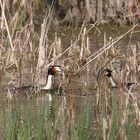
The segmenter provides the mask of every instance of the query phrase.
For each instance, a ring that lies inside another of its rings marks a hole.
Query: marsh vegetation
[[[98,22],[84,23],[71,26],[66,25],[60,26],[56,25],[56,18],[53,19],[53,7],[46,11],[41,6],[43,5],[36,0],[34,5],[25,1],[3,1],[0,0],[1,12],[0,49],[0,91],[1,95],[0,102],[0,135],[2,139],[11,140],[25,140],[29,139],[34,140],[61,140],[88,140],[97,139],[109,140],[114,139],[118,140],[131,139],[136,140],[140,139],[140,112],[139,108],[140,88],[139,82],[140,74],[140,38],[139,25],[135,24],[128,26],[119,27],[107,25],[99,26]],[[62,83],[55,76],[54,83],[61,83],[63,90],[55,90],[51,92],[53,97],[50,105],[48,97],[48,91],[43,94],[36,94],[33,92],[27,91],[25,95],[21,93],[9,100],[7,97],[11,89],[28,85],[39,86],[45,84],[47,71],[50,65],[62,65],[66,68],[68,73]],[[121,85],[117,88],[112,88],[102,73],[105,68],[111,69],[115,80]],[[125,82],[136,82],[135,86],[129,91],[122,86]]]

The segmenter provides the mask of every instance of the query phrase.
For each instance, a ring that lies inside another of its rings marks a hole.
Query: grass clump
[[[30,102],[26,101],[27,105],[24,106],[24,111],[23,108],[20,108],[15,105],[8,114],[6,123],[5,132],[5,139],[10,140],[23,140],[28,139],[33,140],[31,139],[37,140],[41,140],[46,139],[46,135],[45,130],[46,132],[45,125],[45,110],[44,106],[42,106],[40,112],[39,110],[38,116],[34,116],[35,114],[31,107],[30,106]],[[18,103],[17,105],[19,105]]]

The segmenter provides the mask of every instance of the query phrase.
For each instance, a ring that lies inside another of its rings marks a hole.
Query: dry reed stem
[[[137,98],[134,94],[134,93],[131,92],[131,90],[128,91],[129,96],[133,99],[133,104],[135,109],[136,115],[136,119],[138,123],[138,126],[140,126],[140,110],[138,106],[138,102]]]
[[[113,47],[114,43],[115,44],[124,37],[130,32],[137,26],[137,24],[135,25],[129,30],[124,34],[123,34],[115,39],[113,41],[111,44],[109,43],[104,47],[103,47],[96,52],[92,54],[92,55],[87,58],[87,60],[90,60],[82,67],[81,71],[85,69],[87,65],[91,64],[90,63],[101,55],[112,47]],[[107,45],[110,44],[109,46]],[[78,70],[77,72],[79,72]]]
[[[37,67],[37,72],[44,63],[45,59],[45,54],[47,54],[48,44],[47,40],[48,42],[47,34],[52,20],[53,8],[53,2],[49,10],[48,14],[46,13],[45,17],[41,26],[41,35],[39,43],[39,55]],[[47,44],[47,48],[45,50],[45,48]]]
[[[134,96],[134,92],[133,94],[129,89],[128,93],[125,93],[127,96],[125,104],[125,109],[123,113],[123,118],[124,118],[121,124],[121,126],[119,130],[118,131],[117,135],[115,137],[116,140],[124,127],[124,125],[127,119],[127,110],[130,99],[130,97],[133,101],[133,104],[135,109],[136,115],[136,119],[138,123],[137,126],[140,126],[140,111],[138,105],[138,101],[135,95]]]
[[[46,43],[47,39],[46,41],[47,37],[46,39],[46,29],[45,31],[47,24],[47,20],[45,17],[41,26],[41,36],[39,42],[39,47],[38,51],[39,53],[38,57],[37,70],[37,72],[44,63],[45,59],[45,48],[47,44]]]
[[[2,19],[4,19],[5,24],[8,36],[10,44],[12,51],[13,53],[14,49],[14,48],[11,37],[10,32],[7,21],[5,14],[4,7],[4,5],[3,5],[1,0],[0,0],[0,4],[2,11],[2,17],[3,15]]]
[[[89,28],[86,32],[86,33],[81,36],[78,40],[73,43],[65,50],[60,54],[56,56],[56,58],[52,61],[55,62],[56,61],[61,57],[72,48],[86,35],[90,32],[93,27],[96,27],[94,26],[98,23],[96,21],[96,23],[92,25],[93,26]],[[52,65],[52,62],[51,62],[43,69],[42,70],[42,71],[47,68],[51,65]]]
[[[52,20],[52,12],[53,12],[51,8],[50,8],[47,16],[47,14],[46,14],[42,24],[41,27],[41,36],[39,42],[39,47],[38,52],[39,52],[37,65],[36,72],[35,82],[39,80],[39,82],[41,78],[40,74],[42,70],[41,68],[44,64],[46,59],[46,55],[48,50],[48,38],[47,34]]]

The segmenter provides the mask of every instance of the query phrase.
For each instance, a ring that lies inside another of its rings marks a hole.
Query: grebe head
[[[52,66],[50,66],[48,70],[47,81],[46,85],[41,89],[43,89],[47,90],[52,88],[52,76],[56,74],[57,73],[59,73],[63,76],[65,76],[64,68],[60,66],[54,65]]]
[[[102,71],[103,75],[104,75],[108,77],[111,77],[112,75],[112,71],[109,69],[105,69],[104,71],[103,69],[103,73]]]
[[[55,75],[56,73],[60,73],[63,77],[65,75],[64,70],[65,69],[61,66],[54,65],[50,67],[49,66],[48,72],[48,76],[51,75]]]
[[[103,75],[107,76],[111,85],[111,86],[116,88],[117,87],[117,83],[116,82],[113,78],[112,75],[112,71],[110,69],[107,69],[103,70]]]

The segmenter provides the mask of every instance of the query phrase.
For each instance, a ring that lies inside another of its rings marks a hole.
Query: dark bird
[[[36,92],[40,91],[39,92],[43,90],[44,91],[50,90],[53,89],[52,84],[52,77],[58,73],[59,74],[61,75],[59,76],[65,76],[65,68],[61,66],[56,65],[52,65],[54,66],[50,66],[48,69],[47,76],[47,81],[45,85],[40,87],[36,86],[28,86],[14,87],[8,88],[8,90],[7,89],[3,89],[3,93],[4,92],[8,91],[8,94],[7,96],[10,98],[11,98],[16,95],[26,95],[28,93],[32,93],[38,91]]]
[[[109,69],[104,69],[102,72],[102,74],[106,76],[109,82],[110,83],[112,88],[123,87],[124,87],[128,90],[130,90],[135,86],[133,85],[137,85],[138,84],[134,82],[130,82],[122,84],[118,84],[114,79],[112,75],[112,71]]]
[[[41,87],[41,89],[48,90],[52,88],[52,76],[56,74],[57,73],[59,73],[63,76],[65,76],[64,68],[60,66],[54,65],[52,66],[48,69],[47,80],[47,82],[45,86]]]

